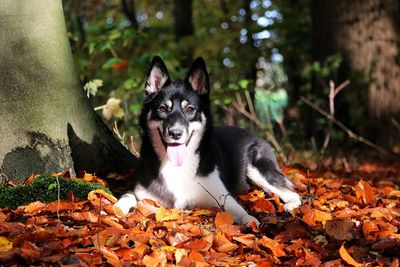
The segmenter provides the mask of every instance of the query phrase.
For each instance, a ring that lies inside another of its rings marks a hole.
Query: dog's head
[[[148,134],[151,139],[154,148],[156,152],[162,160],[168,160],[176,166],[180,166],[184,163],[187,153],[194,153],[198,147],[205,129],[209,105],[208,97],[210,88],[208,75],[205,63],[202,58],[197,58],[192,65],[184,81],[179,81],[175,82],[171,81],[166,67],[161,58],[157,56],[153,58],[146,80],[144,107],[142,112],[141,125],[143,134]]]

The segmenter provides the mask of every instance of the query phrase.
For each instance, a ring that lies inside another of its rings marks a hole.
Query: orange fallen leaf
[[[156,214],[157,211],[160,207],[160,205],[154,201],[149,199],[145,199],[137,203],[136,209],[144,216],[147,217],[153,214]]]
[[[221,228],[221,226],[226,224],[230,225],[233,224],[233,217],[230,213],[226,212],[218,212],[216,215],[215,220],[215,224],[216,228]]]
[[[265,236],[262,237],[262,238],[257,241],[257,244],[267,248],[272,252],[275,257],[282,257],[286,256],[286,252],[284,251],[285,245],[283,244],[281,244],[276,241]]]
[[[273,204],[268,200],[264,198],[260,199],[258,199],[252,207],[253,210],[257,212],[274,213],[275,213],[275,208]]]
[[[200,262],[205,262],[204,256],[198,252],[194,250],[190,252],[188,258],[190,259],[188,260]]]
[[[348,252],[345,247],[343,242],[339,250],[339,253],[342,259],[347,263],[353,266],[358,267],[362,267],[363,265],[363,264],[356,262]]]
[[[238,245],[235,244],[229,241],[225,236],[220,230],[216,230],[216,232],[213,246],[217,251],[225,253],[229,253],[238,248]]]
[[[358,184],[355,186],[356,192],[356,196],[358,199],[362,199],[363,203],[367,205],[371,203],[374,199],[374,190],[372,186],[368,183],[362,180],[360,180]]]
[[[39,212],[45,208],[48,205],[39,201],[37,201],[29,204],[25,207],[24,211],[28,213],[34,213]]]

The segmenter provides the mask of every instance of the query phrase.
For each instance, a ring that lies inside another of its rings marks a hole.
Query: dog
[[[193,63],[184,81],[171,81],[166,66],[160,57],[156,56],[152,61],[147,75],[143,107],[139,119],[142,141],[140,159],[135,173],[133,190],[123,195],[116,204],[126,215],[136,205],[138,200],[151,199],[168,208],[191,209],[198,207],[220,207],[231,213],[237,223],[246,224],[250,221],[255,221],[258,226],[260,221],[247,213],[234,197],[249,189],[251,184],[278,195],[283,201],[285,210],[290,211],[301,205],[301,198],[293,189],[293,184],[280,170],[270,145],[263,139],[243,129],[226,126],[213,128],[209,97],[210,91],[209,77],[203,58],[197,58]]]

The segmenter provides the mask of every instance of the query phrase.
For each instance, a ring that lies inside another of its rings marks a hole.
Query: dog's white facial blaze
[[[285,202],[284,207],[285,210],[289,211],[293,210],[299,206],[301,205],[301,198],[297,193],[286,188],[279,188],[272,185],[271,185],[259,171],[257,168],[251,165],[247,165],[247,175],[257,186],[261,187],[264,191],[271,192],[275,194]]]
[[[185,140],[188,141],[187,146],[187,158],[191,160],[185,160],[184,165],[195,165],[199,163],[197,162],[196,164],[190,161],[198,161],[192,157],[196,152],[200,143],[202,136],[203,136],[206,123],[206,118],[204,113],[202,111],[201,116],[201,121],[190,122],[189,125],[187,132],[186,130]],[[162,139],[161,140],[160,132],[163,133],[163,128],[162,121],[154,120],[150,120],[150,111],[148,115],[147,115],[149,123],[148,124],[150,135],[152,142],[154,148],[162,163],[164,165],[169,161],[167,155],[165,146]]]

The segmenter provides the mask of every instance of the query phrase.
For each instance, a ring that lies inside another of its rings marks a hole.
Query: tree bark
[[[373,134],[386,140],[382,143],[393,143],[399,136],[399,132],[390,122],[391,118],[399,119],[400,111],[400,40],[400,0],[354,0],[350,1],[342,0],[329,1],[321,0],[313,0],[311,7],[313,26],[313,47],[314,59],[322,61],[328,56],[338,52],[343,56],[345,65],[340,74],[341,82],[349,78],[353,84],[357,82],[355,74],[364,79],[357,86],[357,92],[350,93],[345,90],[342,94],[352,95],[353,99],[348,99],[346,106],[350,108],[357,100],[359,105],[367,107],[368,113],[363,116],[364,124],[366,116],[380,123],[372,125],[377,130],[381,124],[387,122],[384,136]],[[368,128],[365,133],[372,129]]]
[[[0,181],[4,182],[10,179],[21,181],[33,173],[41,173],[60,172],[69,169],[76,172],[87,171],[103,177],[113,171],[123,174],[136,166],[137,159],[116,139],[94,111],[83,90],[76,72],[67,36],[61,1],[49,0],[34,1],[22,0],[3,0],[0,5],[0,46],[2,50],[0,57],[0,136]]]

